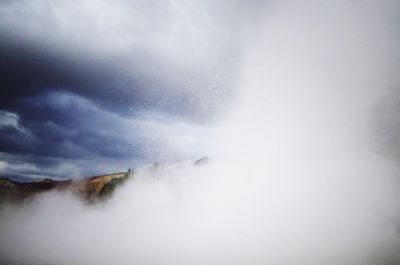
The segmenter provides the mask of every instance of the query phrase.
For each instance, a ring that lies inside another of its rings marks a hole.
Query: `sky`
[[[266,3],[259,1],[203,1],[199,2],[181,1],[82,1],[77,5],[69,1],[25,0],[21,1],[0,1],[0,134],[0,173],[2,177],[10,177],[15,179],[72,178],[125,170],[148,163],[177,161],[187,159],[194,159],[207,155],[207,147],[211,133],[210,126],[218,115],[224,112],[231,98],[241,56],[244,36],[250,20]]]
[[[314,56],[323,67],[329,66],[333,79],[355,80],[367,77],[382,93],[374,98],[377,102],[374,114],[370,115],[375,132],[378,149],[392,158],[400,159],[399,144],[400,126],[397,117],[399,112],[398,77],[396,71],[398,64],[398,4],[394,1],[386,1],[376,6],[368,0],[364,5],[338,2],[339,9],[326,4],[321,11],[313,3],[303,6],[310,11],[299,11],[297,1],[228,1],[128,1],[84,0],[78,5],[65,1],[32,0],[4,1],[0,4],[0,176],[23,180],[47,178],[59,179],[80,177],[119,171],[156,162],[167,163],[213,155],[212,147],[215,141],[215,125],[236,109],[236,102],[244,97],[239,92],[246,59],[252,46],[267,36],[259,30],[262,23],[270,26],[271,32],[283,29],[287,23],[294,22],[299,12],[303,12],[299,21],[306,24],[298,39],[300,47],[306,45],[302,38],[316,38]],[[313,21],[323,19],[317,15],[326,16],[323,33]],[[346,63],[339,60],[348,52],[355,56]],[[284,10],[284,18],[276,22],[280,10]],[[270,60],[281,61],[273,53]],[[371,71],[380,76],[375,80]],[[375,68],[365,69],[372,64],[376,64]],[[369,12],[372,5],[377,12]],[[385,82],[378,83],[385,75]]]

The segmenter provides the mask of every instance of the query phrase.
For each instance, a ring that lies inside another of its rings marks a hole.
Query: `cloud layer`
[[[0,81],[1,137],[0,150],[2,159],[7,165],[3,171],[3,176],[23,177],[28,173],[16,170],[25,164],[37,169],[38,176],[55,177],[73,177],[77,175],[97,174],[160,160],[178,159],[178,154],[174,150],[166,151],[166,147],[179,146],[179,135],[188,138],[198,137],[198,127],[203,125],[223,110],[232,93],[241,53],[240,32],[247,30],[246,22],[262,3],[216,2],[189,3],[185,1],[155,1],[150,4],[142,1],[83,1],[78,6],[65,1],[54,3],[50,1],[1,1],[0,6],[0,32],[2,36],[0,43]],[[180,159],[200,155],[205,140],[190,143],[187,153],[180,151]],[[160,133],[148,128],[157,127],[166,131]],[[191,129],[181,132],[175,131],[192,125]],[[58,168],[70,168],[62,173]],[[165,151],[160,151],[162,144]]]

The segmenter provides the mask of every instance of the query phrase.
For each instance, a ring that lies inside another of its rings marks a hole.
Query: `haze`
[[[35,94],[80,101],[86,97],[94,106],[88,113],[115,113],[107,118],[123,129],[112,133],[109,144],[120,138],[137,143],[137,131],[151,139],[134,152],[137,168],[134,178],[119,189],[108,202],[89,206],[70,194],[53,192],[39,196],[21,207],[3,206],[0,213],[0,261],[21,264],[268,264],[274,265],[399,264],[399,199],[398,120],[399,4],[395,1],[274,1],[268,2],[252,1],[245,5],[234,1],[191,3],[184,1],[156,2],[154,6],[140,1],[111,3],[84,1],[78,14],[67,2],[53,3],[42,1],[2,2],[3,30],[18,29],[21,35],[45,47],[66,48],[65,54],[86,54],[90,57],[110,62],[109,67],[117,66],[118,77],[146,77],[139,87],[110,91],[105,84],[97,93],[133,93],[133,117],[112,107],[113,101],[79,85],[75,88],[50,93],[46,88]],[[48,17],[33,16],[36,23],[26,27],[16,18],[17,10],[34,7],[39,9],[53,5],[57,8],[55,30],[46,24]],[[82,25],[74,20],[75,15],[91,27],[113,8],[119,9],[113,20],[105,22],[105,31],[90,31],[90,35],[81,35]],[[4,108],[7,124],[24,134],[31,131],[22,126],[13,115],[20,108]],[[193,157],[208,155],[211,162],[201,166],[192,165]],[[147,167],[152,154],[164,163],[157,169]],[[15,157],[10,147],[3,157]],[[102,160],[103,165],[113,167],[112,160]],[[85,173],[83,164],[71,164]],[[106,33],[107,42],[96,41]],[[47,36],[47,28],[56,35]],[[160,85],[168,79],[172,83]]]

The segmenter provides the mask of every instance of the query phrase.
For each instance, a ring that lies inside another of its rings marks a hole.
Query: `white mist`
[[[50,194],[42,196],[23,208],[3,211],[1,218],[0,253],[4,260],[33,264],[266,264],[280,265],[301,264],[378,264],[386,250],[396,246],[396,228],[398,221],[398,168],[376,153],[371,117],[378,102],[385,96],[388,77],[384,70],[391,67],[389,58],[392,54],[389,42],[380,41],[389,35],[391,12],[389,1],[382,5],[369,0],[362,4],[346,1],[303,3],[296,1],[278,1],[268,15],[258,20],[245,49],[236,97],[217,129],[214,158],[210,163],[200,167],[187,163],[162,167],[156,170],[142,169],[104,205],[87,207],[68,194]]]

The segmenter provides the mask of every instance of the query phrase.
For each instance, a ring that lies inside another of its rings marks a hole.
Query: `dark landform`
[[[129,178],[133,178],[135,174],[135,170],[129,169],[125,172],[120,172],[116,173],[93,176],[85,178],[66,180],[54,180],[49,178],[27,182],[20,182],[6,178],[0,178],[0,203],[21,203],[28,199],[32,198],[36,195],[51,191],[60,191],[71,192],[89,203],[100,201],[109,197],[113,194],[114,190],[126,182]],[[210,160],[206,157],[202,157],[194,162],[194,165],[203,165]],[[152,168],[157,169],[160,165],[155,162]]]

